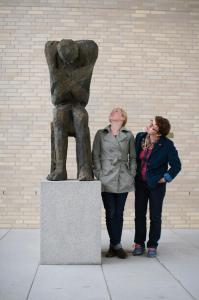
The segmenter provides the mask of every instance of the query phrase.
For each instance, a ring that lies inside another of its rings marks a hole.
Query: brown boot
[[[118,248],[120,249],[114,249],[115,252],[117,257],[123,259],[127,258],[127,254],[124,250],[123,248]]]
[[[115,257],[116,255],[116,250],[115,250],[111,247],[108,248],[110,249],[106,252],[105,257]]]

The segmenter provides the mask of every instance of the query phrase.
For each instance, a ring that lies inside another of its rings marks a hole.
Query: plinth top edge
[[[42,179],[41,182],[42,183],[57,184],[69,184],[73,183],[86,184],[100,184],[102,183],[98,180],[88,181],[80,181],[76,179],[61,180],[59,181],[51,181],[46,179]]]

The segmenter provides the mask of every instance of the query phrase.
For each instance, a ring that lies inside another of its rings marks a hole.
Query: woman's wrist
[[[171,182],[173,178],[171,177],[169,173],[165,173],[164,176],[163,176],[165,181],[167,182]]]

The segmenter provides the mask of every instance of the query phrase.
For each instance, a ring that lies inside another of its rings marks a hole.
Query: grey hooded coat
[[[134,190],[134,179],[136,172],[136,157],[134,141],[134,137],[130,130],[125,129],[127,128],[122,127],[116,137],[111,134],[110,125],[105,128],[97,131],[94,141],[92,154],[93,160],[93,168],[95,177],[101,181],[102,185],[102,191],[116,193],[120,193],[129,192]]]

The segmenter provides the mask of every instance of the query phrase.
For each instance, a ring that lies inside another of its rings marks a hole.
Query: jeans
[[[135,235],[134,242],[144,247],[145,245],[147,228],[146,227],[146,218],[148,202],[149,202],[150,222],[149,239],[147,243],[147,247],[152,247],[157,248],[161,233],[161,226],[162,220],[161,220],[163,200],[166,192],[166,183],[162,183],[157,185],[157,187],[152,189],[148,187],[146,182],[138,179],[136,179],[135,186]]]
[[[115,246],[120,245],[122,232],[123,224],[123,214],[124,208],[128,193],[116,193],[102,192],[102,198],[106,214],[106,224],[110,240],[110,245]]]

